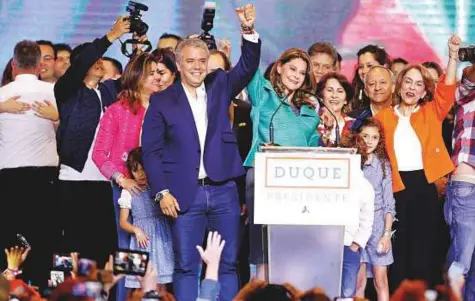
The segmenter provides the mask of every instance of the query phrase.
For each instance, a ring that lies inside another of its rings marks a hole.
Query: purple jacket
[[[184,90],[180,81],[162,92],[152,95],[143,126],[142,140],[144,167],[147,174],[153,195],[168,188],[178,201],[182,212],[187,210],[194,200],[196,192],[201,151],[194,119]],[[237,141],[230,126],[228,111],[231,100],[244,89],[251,80],[259,66],[261,43],[254,43],[243,39],[242,54],[238,64],[229,72],[225,72],[219,69],[205,77],[207,100],[208,125],[204,153],[204,164],[208,177],[215,181],[223,181],[232,179],[245,174],[237,147]]]

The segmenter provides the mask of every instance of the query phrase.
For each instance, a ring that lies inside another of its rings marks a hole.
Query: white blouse
[[[420,141],[410,122],[410,117],[403,116],[398,110],[399,106],[395,106],[394,110],[397,116],[399,117],[397,126],[394,135],[394,148],[399,172],[400,171],[410,171],[423,170],[422,147]],[[413,112],[417,112],[419,108],[418,106]]]

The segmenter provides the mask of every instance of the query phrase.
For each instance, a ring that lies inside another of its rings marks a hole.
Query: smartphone
[[[115,253],[114,260],[114,264],[113,268],[114,274],[138,275],[141,276],[145,275],[147,268],[149,260],[149,253],[147,252],[132,250],[124,249],[120,249]]]
[[[72,258],[70,255],[54,254],[53,257],[53,268],[60,270],[72,270]]]
[[[58,270],[51,270],[50,273],[50,278],[48,284],[50,285],[48,286],[53,288],[58,286],[59,284],[64,282],[65,280],[65,278],[64,271]]]
[[[333,300],[336,301],[352,301],[355,299],[353,298],[337,297]]]
[[[78,276],[82,276],[89,277],[91,274],[96,268],[96,262],[92,260],[82,258],[84,259],[79,259],[78,264]]]
[[[24,236],[20,234],[18,234],[16,235],[21,247],[26,248],[24,249],[28,249],[32,247],[30,245]]]

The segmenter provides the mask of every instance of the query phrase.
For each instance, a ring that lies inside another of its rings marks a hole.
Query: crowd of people
[[[362,158],[358,225],[345,228],[340,297],[381,300],[475,300],[475,239],[471,231],[475,226],[475,64],[465,68],[459,82],[456,76],[460,38],[454,35],[448,39],[449,54],[445,70],[435,62],[412,63],[374,44],[359,49],[352,82],[340,72],[342,58],[331,43],[315,42],[307,51],[297,48],[286,49],[263,73],[259,69],[262,42],[255,27],[255,8],[250,4],[236,10],[242,33],[241,57],[234,67],[230,61],[231,44],[221,40],[215,50],[195,35],[184,38],[168,33],[161,36],[155,50],[144,53],[138,45],[124,69],[117,60],[103,56],[109,46],[130,30],[130,21],[122,15],[105,36],[75,47],[43,41],[19,41],[4,71],[0,91],[0,188],[3,194],[4,217],[0,221],[0,246],[6,250],[0,261],[7,263],[0,295],[26,301],[45,297],[33,289],[34,285],[42,292],[48,285],[53,254],[73,252],[70,277],[50,293],[51,300],[115,299],[218,300],[329,300],[319,288],[302,293],[290,284],[267,284],[268,264],[264,255],[263,225],[254,224],[254,158],[262,145],[305,147],[347,147],[356,149]],[[119,248],[148,252],[149,263],[144,277],[114,275],[111,255]],[[94,269],[84,273],[78,266],[78,256],[94,261]],[[98,291],[85,285],[93,280],[102,284]],[[257,266],[251,282],[249,265]],[[143,42],[146,36],[136,38]]]

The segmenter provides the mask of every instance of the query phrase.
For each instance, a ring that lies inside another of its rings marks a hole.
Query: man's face
[[[58,51],[57,56],[55,62],[55,68],[54,76],[57,78],[61,77],[66,71],[69,68],[70,64],[70,52],[66,50],[61,50],[63,51]]]
[[[101,59],[99,59],[94,65],[89,68],[87,75],[89,77],[94,77],[101,80],[104,75],[103,60]]]
[[[163,38],[159,40],[158,44],[158,48],[161,49],[168,49],[174,52],[178,43],[178,42],[176,39],[172,38]]]
[[[367,75],[365,86],[365,90],[371,102],[372,103],[381,104],[391,100],[392,94],[394,91],[394,86],[390,75],[388,71],[382,68],[373,68]]]
[[[325,53],[316,53],[310,57],[312,63],[314,76],[317,83],[318,83],[322,76],[326,74],[335,70],[334,67],[334,62],[331,56]]]
[[[217,69],[221,69],[224,70],[225,68],[225,63],[220,55],[216,54],[212,54],[214,55],[210,55],[207,66],[208,72],[209,74]]]
[[[197,47],[189,46],[182,49],[182,55],[181,59],[179,63],[177,63],[177,67],[181,74],[181,79],[184,84],[195,88],[199,87],[205,79],[207,73],[208,53],[204,49]]]
[[[116,79],[120,78],[121,75],[117,72],[117,68],[115,67],[113,63],[107,60],[102,60],[102,67],[104,71],[104,75],[102,79],[102,81],[105,81],[109,79]]]
[[[406,66],[406,64],[402,63],[393,63],[391,66],[391,70],[394,74],[395,77],[397,78],[397,77],[400,71],[401,72]]]
[[[55,57],[54,50],[51,46],[47,45],[40,45],[41,54],[40,71],[40,76],[41,80],[49,82],[55,82],[54,71],[55,73]]]

